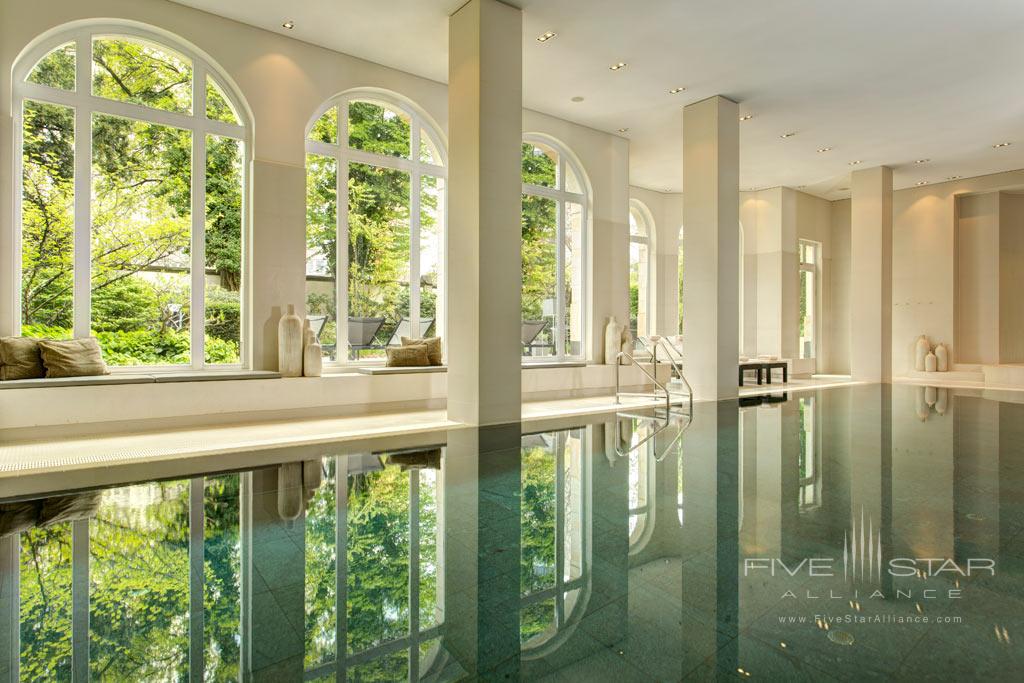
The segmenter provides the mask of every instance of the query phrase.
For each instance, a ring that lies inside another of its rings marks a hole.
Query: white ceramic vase
[[[306,377],[318,377],[322,375],[322,347],[317,338],[310,325],[308,317],[304,322],[303,339],[303,375]]]
[[[279,465],[277,478],[278,494],[277,500],[278,516],[283,520],[295,520],[301,515],[303,508],[303,466],[301,462],[292,462]]]
[[[605,364],[615,364],[617,355],[621,348],[621,340],[623,332],[623,326],[617,322],[616,317],[610,317],[605,330]]]
[[[936,347],[934,352],[937,360],[937,372],[945,372],[949,371],[949,353],[948,349],[944,344],[940,343]]]
[[[925,371],[925,359],[930,351],[930,345],[926,336],[921,335],[915,343],[915,371]]]
[[[925,393],[925,387],[919,386],[915,388],[915,412],[920,421],[927,421],[930,411],[930,409],[926,402]]]
[[[937,372],[937,359],[934,353],[929,352],[925,358],[924,368],[925,372]]]
[[[303,370],[303,322],[296,313],[294,305],[289,304],[287,313],[280,318],[278,329],[278,372],[284,377],[301,377]]]

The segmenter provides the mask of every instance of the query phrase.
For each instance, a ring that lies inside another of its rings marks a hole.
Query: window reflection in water
[[[522,438],[521,559],[520,567],[522,604],[520,618],[520,636],[525,651],[544,645],[569,622],[585,602],[587,592],[589,543],[585,512],[588,508],[590,462],[585,452],[587,437],[584,429],[528,435]]]
[[[820,452],[818,445],[819,431],[816,426],[815,397],[809,396],[800,398],[798,403],[799,417],[799,507],[801,511],[818,507],[821,501]]]
[[[334,674],[341,665],[350,681],[418,680],[443,667],[445,658],[439,637],[443,623],[439,552],[442,529],[441,448],[413,453],[353,456],[326,459],[324,482],[311,498],[306,519],[306,626],[305,663],[308,676],[315,678]],[[336,557],[339,544],[347,548],[344,557]],[[344,613],[344,620],[338,625],[336,615]],[[339,653],[338,640],[347,644]]]

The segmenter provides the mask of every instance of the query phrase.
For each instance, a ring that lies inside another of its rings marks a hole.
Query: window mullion
[[[90,630],[89,624],[90,614],[90,521],[85,519],[72,521],[72,633],[71,637],[72,653],[72,667],[71,676],[74,683],[88,681],[89,676]]]
[[[349,304],[349,266],[348,262],[349,242],[348,225],[349,207],[347,187],[348,183],[349,163],[347,154],[348,148],[348,100],[342,100],[337,106],[338,133],[340,154],[336,152],[337,167],[336,172],[337,183],[336,192],[337,215],[336,264],[336,356],[342,362],[349,360],[348,326]]]
[[[77,338],[90,336],[91,325],[91,166],[92,146],[91,115],[89,107],[80,104],[75,108],[74,155],[74,236],[73,259],[73,336]],[[83,103],[91,85],[92,44],[90,35],[86,33],[78,39],[76,47],[76,92]]]
[[[190,311],[191,363],[193,370],[203,369],[205,362],[205,244],[205,230],[206,134],[197,126],[192,132],[191,216],[191,251],[190,255],[191,273],[191,304]],[[195,63],[193,74],[193,114],[197,119],[205,118],[206,106],[206,72],[202,63]]]
[[[335,612],[336,616],[335,639],[335,680],[339,683],[345,683],[347,676],[347,537],[348,456],[335,456],[335,539],[336,555],[335,578]]]
[[[569,204],[559,199],[556,205],[557,209],[556,220],[556,274],[555,323],[553,327],[556,336],[555,347],[555,352],[558,359],[565,359],[569,354],[566,346],[565,313],[566,300],[565,295],[565,234],[566,212]]]
[[[417,338],[421,337],[421,320],[420,261],[421,219],[420,212],[422,178],[418,165],[414,165],[410,178],[409,191],[410,221],[409,288],[409,303],[410,337]],[[411,129],[411,157],[415,160],[419,159],[420,139],[419,126],[417,120],[413,117]]]
[[[204,568],[205,564],[204,543],[205,518],[204,501],[205,479],[201,477],[190,479],[189,494],[189,658],[190,679],[193,683],[203,681],[205,670],[204,652],[205,638],[204,598],[205,584]]]

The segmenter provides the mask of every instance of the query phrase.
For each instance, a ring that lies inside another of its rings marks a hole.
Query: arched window
[[[401,344],[401,337],[442,336],[444,319],[445,155],[438,130],[413,105],[374,90],[344,94],[331,100],[314,119],[306,135],[307,200],[306,312],[320,336],[327,361],[381,360],[386,346]]]
[[[649,211],[643,204],[636,200],[631,200],[629,217],[630,237],[630,269],[629,273],[630,303],[630,326],[634,338],[648,336],[653,332],[651,310],[652,237],[654,233],[654,228]]]
[[[96,336],[110,365],[190,365],[196,370],[208,365],[241,364],[246,356],[243,300],[246,186],[251,131],[242,102],[219,70],[196,50],[154,31],[114,24],[97,24],[57,34],[23,53],[14,70],[16,175],[15,208],[21,224],[18,260],[21,264],[17,316],[21,334],[53,338]]]
[[[683,309],[684,301],[683,297],[684,285],[684,228],[681,227],[678,234],[678,264],[677,275],[678,297],[678,334],[683,335]]]
[[[585,178],[576,162],[552,140],[528,135],[522,146],[523,207],[522,212],[522,340],[524,357],[563,360],[582,360],[585,353],[585,338],[588,201]]]

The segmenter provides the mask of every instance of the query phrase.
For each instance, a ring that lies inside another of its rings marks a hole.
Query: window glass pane
[[[363,664],[354,665],[348,669],[346,680],[355,683],[372,683],[392,681],[403,681],[408,679],[408,650],[403,650],[381,656]]]
[[[129,680],[188,679],[189,649],[187,622],[189,610],[188,481],[154,483],[105,490],[90,527],[89,648],[90,678],[97,680]]]
[[[559,205],[555,200],[528,194],[523,196],[521,257],[522,261],[522,339],[524,356],[548,356],[556,354],[554,325],[557,290],[557,213]]]
[[[326,472],[319,487],[313,493],[307,504],[305,518],[305,668],[311,668],[336,659],[336,547],[336,483],[337,460],[332,457],[324,460]]]
[[[437,165],[442,165],[442,158],[440,153],[433,141],[431,137],[426,130],[421,128],[420,131],[420,141],[419,160],[422,162]]]
[[[683,304],[684,300],[683,296],[684,288],[684,252],[683,231],[680,230],[679,236],[677,284],[678,286],[678,334],[683,335]]]
[[[206,478],[204,485],[204,548],[204,663],[207,681],[239,680],[240,652],[239,634],[241,617],[240,588],[241,567],[240,524],[240,479],[238,473]]]
[[[384,105],[366,101],[349,102],[349,144],[351,148],[388,156],[410,158],[411,135],[410,130],[410,118],[405,112],[397,111]]]
[[[439,459],[435,467],[429,466],[419,471],[419,508],[418,513],[419,537],[419,625],[421,630],[437,625],[441,621],[443,616],[439,599],[439,563],[438,550],[440,546],[442,529],[439,525],[439,503],[441,492],[438,486],[438,476],[441,464]]]
[[[319,336],[325,359],[335,360],[337,356],[337,303],[336,299],[337,245],[337,161],[333,158],[307,153],[306,160],[306,299],[306,311],[313,329]]]
[[[93,39],[92,93],[97,96],[175,112],[190,113],[192,104],[192,66],[189,60],[162,47],[141,40],[117,37]]]
[[[583,430],[574,430],[566,434],[563,465],[564,483],[564,500],[562,504],[564,519],[563,572],[563,580],[568,582],[581,577],[585,571],[583,566],[584,558],[583,533],[584,525],[583,488]]]
[[[348,652],[357,653],[379,644],[405,636],[409,626],[409,475],[396,466],[383,467],[378,456],[364,458],[357,464],[350,457],[348,478],[347,617]],[[386,664],[390,672],[395,662]],[[385,678],[372,680],[394,680]]]
[[[71,108],[25,100],[23,114],[23,148],[21,262],[21,313],[22,335],[51,338],[71,338],[73,325],[74,169],[74,112]]]
[[[336,106],[331,106],[314,124],[309,135],[309,139],[331,144],[338,144],[338,110]]]
[[[799,343],[800,359],[815,358],[815,274],[813,270],[800,269],[799,329]]]
[[[524,183],[552,188],[557,187],[558,154],[548,146],[538,143],[522,143],[522,174]]]
[[[185,130],[101,114],[93,114],[92,207],[92,325],[108,363],[115,365],[186,364],[190,362],[190,224],[191,133]]]
[[[420,313],[422,331],[443,336],[441,314],[442,302],[439,298],[444,250],[443,233],[444,223],[444,199],[445,183],[444,179],[431,176],[422,176],[420,203]],[[433,331],[429,329],[433,320]]]
[[[553,630],[555,621],[555,598],[552,597],[535,602],[523,608],[520,615],[520,638],[523,645],[536,638],[540,640],[549,629]]]
[[[566,213],[564,238],[565,244],[564,278],[565,288],[565,320],[566,342],[564,353],[571,357],[582,358],[584,354],[584,270],[585,258],[583,248],[584,230],[582,205],[568,201],[565,206]]]
[[[555,480],[556,464],[554,449],[556,438],[554,434],[547,433],[524,436],[522,440],[522,488],[521,509],[522,523],[521,540],[521,591],[523,596],[556,586],[555,551],[556,484]]]
[[[629,219],[630,236],[641,236],[645,235],[645,231],[637,221],[636,214],[630,210]]]
[[[354,162],[349,165],[349,275],[348,279],[350,356],[354,359],[384,356],[383,347],[391,338],[401,319],[409,317],[409,265],[410,243],[409,173]]]
[[[32,70],[27,78],[29,82],[70,91],[75,91],[76,57],[75,42],[69,42],[53,50],[40,60]]]
[[[205,280],[205,363],[240,363],[242,251],[242,142],[231,138],[207,135],[205,254],[207,273]]]
[[[71,523],[67,522],[41,527],[35,527],[38,500],[18,504],[7,504],[22,506],[18,515],[28,526],[21,534],[20,575],[20,677],[23,681],[71,681],[72,594]]]
[[[239,124],[240,120],[230,103],[223,90],[215,80],[211,77],[207,75],[206,92],[206,115],[208,119],[235,124]]]
[[[649,304],[649,250],[648,245],[645,241],[634,240],[630,241],[630,271],[629,275],[630,299],[630,326],[634,339],[638,336],[645,336],[649,334],[648,316]]]

